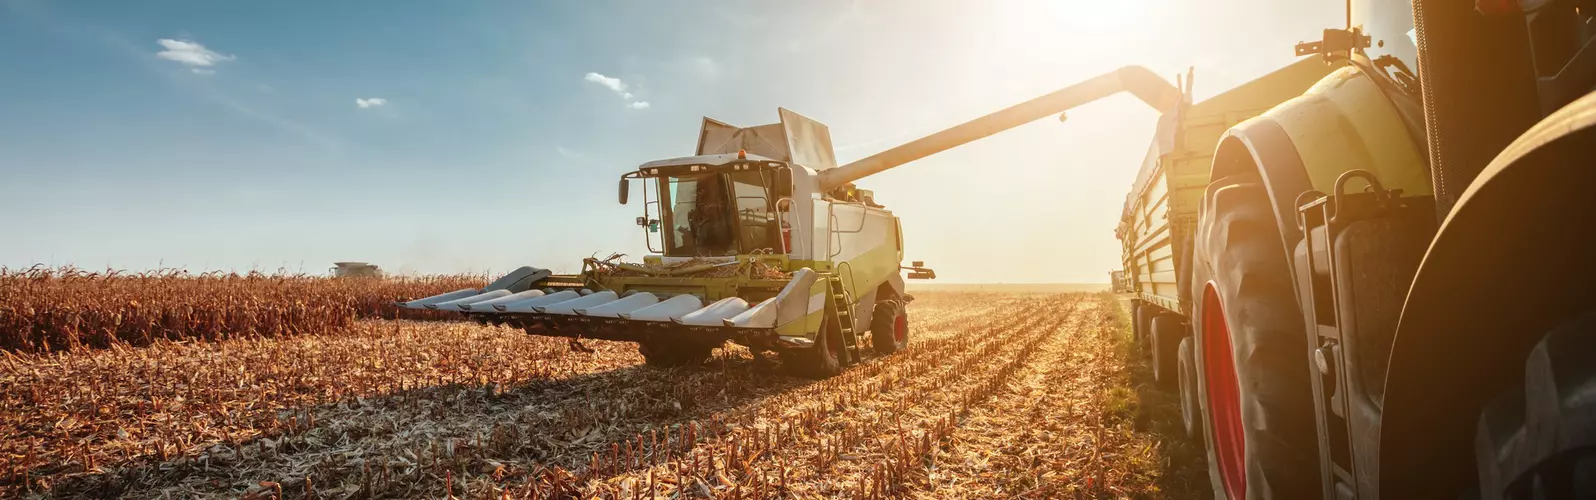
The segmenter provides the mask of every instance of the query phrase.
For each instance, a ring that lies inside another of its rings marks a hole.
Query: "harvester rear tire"
[[[815,345],[807,348],[785,350],[781,352],[784,366],[789,367],[793,374],[808,378],[823,379],[839,374],[842,369],[841,360],[842,338],[831,326],[832,319],[828,316],[815,340]]]
[[[1182,422],[1185,434],[1188,438],[1201,439],[1203,430],[1199,427],[1200,414],[1196,384],[1198,383],[1194,357],[1193,338],[1188,336],[1180,341],[1178,348],[1179,393]]]
[[[1158,315],[1161,311],[1158,307],[1147,303],[1143,303],[1135,309],[1135,317],[1134,329],[1137,348],[1139,353],[1143,355],[1148,354],[1150,350],[1151,326],[1151,322],[1154,317]]]
[[[1223,178],[1211,184],[1204,196],[1196,241],[1196,264],[1192,283],[1197,306],[1194,352],[1199,378],[1199,393],[1211,481],[1218,498],[1268,498],[1309,499],[1322,497],[1307,340],[1288,261],[1268,195],[1255,173]]]
[[[699,365],[704,363],[712,354],[714,346],[688,343],[652,341],[639,343],[639,352],[644,356],[646,365],[663,368],[674,368]]]
[[[1152,318],[1151,325],[1152,367],[1154,379],[1160,387],[1171,388],[1178,386],[1178,351],[1180,343],[1186,336],[1186,328],[1181,322],[1181,316],[1170,314],[1162,314]]]
[[[1538,342],[1526,361],[1523,384],[1500,395],[1484,408],[1478,419],[1475,451],[1479,482],[1479,498],[1543,499],[1558,498],[1596,498],[1596,399],[1579,395],[1596,394],[1596,310],[1590,310],[1553,329]]]
[[[876,303],[872,316],[872,345],[875,352],[881,355],[889,355],[908,348],[909,326],[905,308],[901,302],[893,300],[888,300]]]

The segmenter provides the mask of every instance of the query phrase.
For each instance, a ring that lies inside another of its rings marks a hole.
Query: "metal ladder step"
[[[851,365],[861,360],[856,334],[854,330],[853,309],[849,295],[840,276],[833,274],[827,278],[830,290],[836,310],[834,316],[837,322],[835,326],[843,340],[848,359],[841,360],[844,365]]]

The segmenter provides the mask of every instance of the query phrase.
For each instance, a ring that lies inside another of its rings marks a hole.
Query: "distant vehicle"
[[[335,267],[330,268],[330,271],[334,277],[339,278],[353,277],[354,278],[379,278],[383,276],[383,272],[378,266],[364,262],[335,262]]]

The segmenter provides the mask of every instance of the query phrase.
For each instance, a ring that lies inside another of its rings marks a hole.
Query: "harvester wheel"
[[[841,336],[831,326],[832,319],[828,315],[813,346],[801,349],[789,349],[781,352],[784,366],[789,367],[795,375],[817,379],[829,378],[841,372],[842,342]]]
[[[1475,442],[1480,491],[1478,498],[1493,499],[1596,498],[1596,399],[1588,396],[1596,393],[1596,310],[1591,310],[1553,329],[1532,350],[1526,362],[1523,384],[1500,395],[1484,408],[1479,417]]]
[[[1177,361],[1180,342],[1186,335],[1186,328],[1181,323],[1181,316],[1170,314],[1162,314],[1152,318],[1151,325],[1152,368],[1155,381],[1162,387],[1169,388],[1177,386],[1179,374]]]
[[[664,368],[671,368],[700,365],[706,361],[712,354],[714,346],[679,342],[649,341],[639,343],[639,352],[644,356],[646,365]]]
[[[1178,360],[1180,408],[1185,435],[1189,438],[1201,438],[1202,430],[1198,424],[1200,417],[1200,410],[1197,395],[1197,377],[1194,359],[1193,337],[1186,337],[1181,340],[1178,347]]]
[[[872,344],[875,352],[881,355],[889,355],[907,348],[909,332],[909,325],[905,308],[901,302],[893,300],[877,302],[872,317]]]
[[[1219,498],[1319,498],[1322,494],[1319,473],[1316,426],[1303,318],[1297,304],[1288,261],[1267,193],[1255,174],[1226,177],[1211,184],[1205,194],[1199,222],[1193,284],[1197,305],[1197,323],[1194,352],[1200,382],[1199,389],[1211,481]]]
[[[1152,319],[1161,311],[1158,307],[1147,303],[1143,303],[1135,308],[1135,313],[1134,334],[1139,354],[1148,354],[1150,350],[1151,326]]]

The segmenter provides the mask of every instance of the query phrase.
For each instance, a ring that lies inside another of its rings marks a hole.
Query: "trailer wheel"
[[[1134,330],[1134,335],[1138,349],[1141,354],[1148,354],[1151,334],[1151,321],[1158,314],[1159,310],[1157,307],[1147,303],[1143,303],[1136,307],[1134,313],[1135,317]]]
[[[891,300],[876,303],[872,318],[872,344],[876,353],[883,355],[889,355],[907,348],[909,332],[908,316],[901,302]]]
[[[1185,434],[1188,438],[1199,438],[1203,435],[1198,423],[1200,419],[1200,410],[1197,397],[1197,378],[1193,350],[1193,337],[1186,337],[1181,340],[1178,347],[1178,362],[1179,382],[1178,386],[1182,421]]]
[[[1168,314],[1161,314],[1151,319],[1151,342],[1153,377],[1160,386],[1168,388],[1177,386],[1179,375],[1177,361],[1180,342],[1185,336],[1185,328],[1181,323],[1181,319],[1178,315]]]
[[[1532,350],[1525,364],[1524,383],[1499,396],[1484,408],[1478,420],[1475,451],[1481,499],[1596,498],[1596,399],[1589,396],[1596,393],[1596,310],[1591,310],[1552,330]]]
[[[1199,286],[1194,360],[1199,374],[1199,390],[1211,482],[1220,498],[1318,498],[1322,495],[1318,464],[1317,437],[1304,324],[1296,300],[1289,266],[1267,194],[1254,174],[1227,177],[1211,184],[1205,194],[1198,231],[1193,285]]]
[[[671,368],[700,365],[706,361],[712,354],[714,346],[690,343],[662,341],[647,341],[639,343],[639,351],[643,356],[647,365],[663,368]]]
[[[831,326],[832,320],[828,313],[826,320],[823,324],[814,346],[801,349],[791,349],[780,351],[784,366],[788,367],[794,374],[808,378],[821,379],[828,378],[841,372],[842,338]]]

